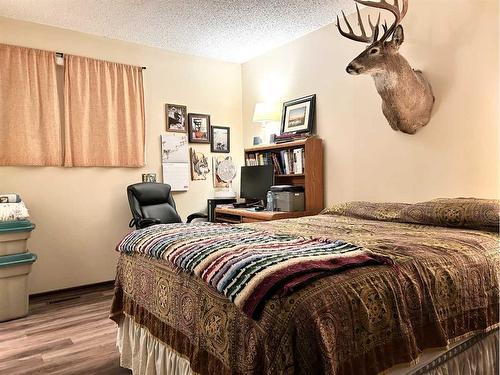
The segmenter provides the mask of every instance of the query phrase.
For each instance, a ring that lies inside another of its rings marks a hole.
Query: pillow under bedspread
[[[325,214],[340,215],[364,219],[428,225],[483,230],[495,232],[499,231],[499,221],[500,204],[499,200],[494,200],[471,198],[443,198],[414,204],[390,203],[353,202],[336,205],[321,212]]]

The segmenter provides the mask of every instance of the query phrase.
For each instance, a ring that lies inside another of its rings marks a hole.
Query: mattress
[[[225,297],[194,275],[181,272],[170,263],[139,254],[120,254],[111,316],[119,325],[129,318],[158,341],[187,361],[192,371],[201,374],[375,374],[403,363],[416,363],[424,350],[431,348],[444,348],[483,332],[487,332],[498,325],[498,233],[491,230],[490,215],[481,215],[488,220],[477,223],[479,230],[475,229],[470,220],[456,226],[456,215],[448,223],[454,227],[418,222],[408,223],[400,213],[409,207],[393,205],[359,205],[328,211],[318,216],[264,223],[243,224],[249,227],[284,234],[347,241],[394,260],[395,266],[378,265],[354,268],[320,278],[287,296],[277,293],[269,295],[259,319],[251,319]]]

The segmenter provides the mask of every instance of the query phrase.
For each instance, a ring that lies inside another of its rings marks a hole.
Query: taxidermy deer
[[[404,33],[403,28],[400,24],[408,10],[408,0],[403,0],[402,10],[400,9],[399,0],[395,0],[393,5],[384,0],[377,1],[363,0],[354,0],[356,4],[357,16],[361,35],[357,35],[348,21],[346,15],[342,12],[348,31],[344,31],[337,15],[337,27],[341,35],[349,39],[368,44],[367,48],[349,64],[346,70],[350,75],[370,74],[374,79],[376,88],[382,99],[382,110],[390,125],[396,131],[401,131],[408,134],[414,134],[429,122],[435,99],[430,85],[420,70],[413,70],[408,62],[398,51],[404,40]],[[388,11],[396,18],[394,22],[389,28],[387,23],[380,25],[380,12],[375,26],[368,16],[368,20],[371,30],[371,36],[367,35],[359,9],[358,3],[372,8],[376,8]],[[381,25],[385,33],[378,39]]]

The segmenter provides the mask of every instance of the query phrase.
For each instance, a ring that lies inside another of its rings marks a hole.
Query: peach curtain
[[[139,167],[144,165],[145,122],[142,68],[92,59],[83,57],[65,55],[65,75],[64,90],[65,112],[65,150],[64,165],[68,167],[75,166],[90,167],[94,166],[105,167]]]
[[[62,146],[60,105],[57,88],[55,53],[10,45],[0,44],[0,165],[51,166],[60,166],[62,162]]]

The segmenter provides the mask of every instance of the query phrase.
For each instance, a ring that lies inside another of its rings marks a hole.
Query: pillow
[[[499,228],[499,221],[500,204],[498,200],[492,200],[469,198],[456,198],[452,199],[444,198],[410,205],[401,211],[401,221],[411,223],[439,226],[475,229],[485,230],[498,232]]]
[[[362,202],[350,202],[332,206],[332,207],[322,211],[321,214],[326,214],[346,216],[369,220],[389,221],[400,222],[400,214],[402,210],[411,205],[402,203],[384,203]]]

